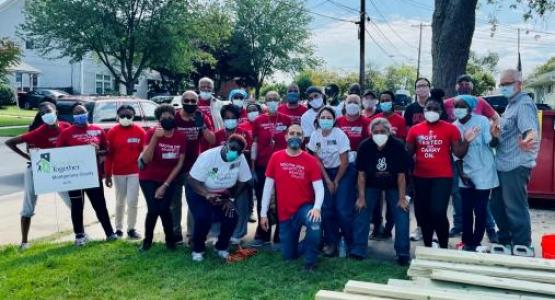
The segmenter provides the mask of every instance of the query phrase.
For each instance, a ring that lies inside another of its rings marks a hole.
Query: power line
[[[387,57],[395,63],[399,63],[393,58],[393,55],[387,52],[376,40],[371,34],[368,30],[367,28],[365,31],[375,44]]]
[[[306,8],[303,7],[305,6],[302,6],[298,9],[302,12],[305,12],[310,14],[315,15],[326,18],[342,22],[349,23],[356,23],[355,21],[347,19],[337,17],[324,14],[313,11]],[[279,0],[273,0],[276,2],[284,5],[288,5],[291,6],[291,3],[289,3]],[[320,5],[319,3],[318,7]]]
[[[337,2],[333,0],[328,0],[326,1],[336,6],[344,9],[348,11],[355,12],[360,14],[360,12],[359,10],[341,3]]]
[[[368,18],[369,22],[373,25],[378,32],[383,38],[385,40],[392,46],[392,48],[396,50],[399,54],[405,58],[405,59],[410,60],[410,58],[405,55],[400,51],[398,50],[396,45],[382,32],[378,25],[374,22],[373,22],[371,18]]]
[[[386,24],[393,33],[404,43],[409,47],[413,48],[417,48],[415,47],[409,43],[399,35],[389,23],[388,21],[387,23],[387,19],[384,15],[379,9],[373,0],[370,0],[371,5],[375,8],[376,12],[384,19],[386,20],[385,24]]]

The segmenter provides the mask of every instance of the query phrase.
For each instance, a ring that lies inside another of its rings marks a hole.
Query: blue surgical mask
[[[328,119],[320,119],[318,120],[320,128],[326,130],[332,129],[334,124],[334,120]]]
[[[392,107],[393,107],[392,102],[381,102],[379,105],[381,110],[384,112],[388,112],[391,111]]]
[[[511,98],[515,93],[514,85],[510,85],[508,86],[503,86],[499,88],[499,92],[504,96],[507,98]]]
[[[226,153],[226,161],[229,162],[236,160],[239,156],[239,152],[234,150],[228,150]]]
[[[57,119],[57,117],[56,113],[52,112],[51,113],[47,113],[42,115],[41,118],[44,123],[48,125],[52,125],[56,123]]]
[[[73,114],[74,124],[79,125],[83,125],[87,123],[88,121],[88,113],[82,113],[84,114],[74,115]]]
[[[298,103],[300,98],[300,97],[299,93],[295,92],[289,92],[287,95],[287,100],[289,104],[293,104],[293,105]]]
[[[301,148],[302,143],[302,139],[298,137],[293,137],[289,139],[288,138],[287,143],[289,148],[293,150],[297,150]]]
[[[462,119],[468,115],[468,109],[464,108],[455,108],[453,113],[454,113],[455,118],[458,120]]]
[[[278,106],[278,102],[276,101],[270,101],[266,103],[267,107],[269,112],[273,114],[274,113],[277,111]]]
[[[224,127],[229,130],[232,130],[236,128],[237,126],[238,120],[236,119],[226,119],[222,122],[224,122]]]

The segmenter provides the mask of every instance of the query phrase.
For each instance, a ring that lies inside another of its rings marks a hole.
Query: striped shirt
[[[525,93],[521,92],[510,99],[505,111],[501,119],[501,134],[499,140],[500,143],[497,149],[497,156],[496,160],[497,170],[503,172],[508,172],[520,167],[533,168],[536,164],[536,160],[539,150],[539,143],[530,151],[524,151],[519,148],[519,141],[530,130],[534,131],[537,135],[539,131],[538,112],[536,107],[532,99]]]

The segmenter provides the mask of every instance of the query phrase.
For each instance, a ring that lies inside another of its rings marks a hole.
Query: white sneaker
[[[226,250],[219,250],[218,249],[217,254],[220,258],[227,259],[229,256],[229,252]]]
[[[508,246],[507,246],[500,244],[492,244],[491,247],[490,253],[494,254],[507,255],[511,255],[511,249],[510,245]]]
[[[420,227],[417,227],[410,235],[410,240],[413,241],[420,241],[423,237],[422,232]]]
[[[241,239],[232,237],[231,239],[230,237],[230,243],[233,245],[239,245],[241,243]]]
[[[534,257],[535,257],[535,252],[533,247],[531,247],[523,245],[514,245],[512,250],[512,254],[515,256]]]
[[[490,248],[487,246],[477,246],[475,251],[478,253],[488,253],[490,252]]]
[[[85,234],[85,236],[78,238],[75,239],[75,245],[78,247],[85,246],[87,244],[88,240],[87,236]]]
[[[23,251],[29,249],[31,245],[29,244],[31,243],[21,243],[19,247],[19,250]]]
[[[439,249],[440,248],[439,245],[440,244],[436,242],[432,242],[432,247],[430,248]]]
[[[192,260],[196,262],[202,262],[204,259],[204,252],[192,252]]]

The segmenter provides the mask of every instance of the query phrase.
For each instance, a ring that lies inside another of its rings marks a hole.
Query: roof
[[[537,87],[555,82],[555,71],[551,71],[534,77],[529,79],[525,82],[526,87]]]
[[[20,62],[14,65],[7,68],[7,70],[13,72],[32,73],[41,73],[41,70],[38,69],[22,61],[20,61]]]

